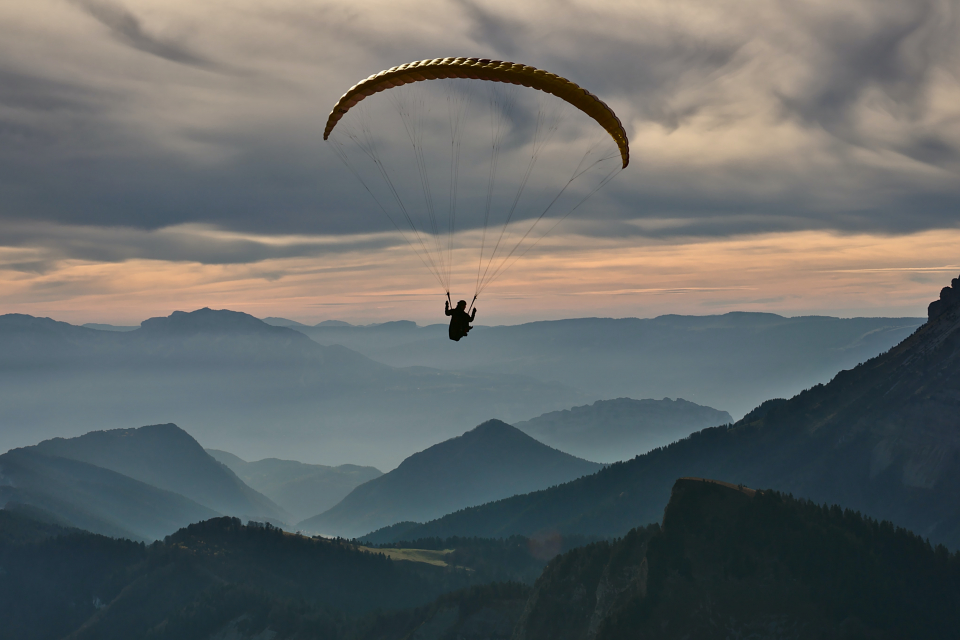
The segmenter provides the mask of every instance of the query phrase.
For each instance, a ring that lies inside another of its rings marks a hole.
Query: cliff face
[[[939,300],[931,302],[928,308],[928,320],[932,320],[949,311],[956,311],[960,304],[960,278],[953,279],[950,287],[945,287],[941,290]]]
[[[662,524],[634,530],[621,539],[573,550],[553,560],[537,582],[515,630],[513,640],[614,640],[628,637],[667,640],[686,638],[951,638],[960,622],[959,555],[949,556],[944,548],[933,550],[919,537],[836,507],[823,507],[769,491],[763,492],[712,480],[686,478],[676,481]]]

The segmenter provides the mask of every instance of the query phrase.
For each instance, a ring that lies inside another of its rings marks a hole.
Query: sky
[[[328,111],[347,88],[375,72],[410,61],[449,55],[520,61],[568,77],[602,98],[618,114],[630,139],[631,165],[487,289],[478,301],[478,324],[497,324],[566,317],[722,313],[734,310],[846,316],[923,316],[927,305],[960,271],[960,5],[955,1],[744,2],[739,0],[605,2],[213,0],[35,0],[0,3],[0,313],[25,313],[78,323],[136,324],[148,317],[209,306],[310,322],[334,319],[363,323],[405,318],[425,324],[441,320],[442,290],[386,218],[378,213],[321,136]],[[455,236],[454,296],[469,298],[480,230],[468,226]]]

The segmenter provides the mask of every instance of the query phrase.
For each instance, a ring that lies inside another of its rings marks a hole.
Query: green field
[[[393,560],[418,562],[445,567],[449,565],[444,559],[445,556],[453,552],[453,549],[435,550],[411,549],[381,548],[383,549],[359,546],[358,549],[369,553],[381,553]]]

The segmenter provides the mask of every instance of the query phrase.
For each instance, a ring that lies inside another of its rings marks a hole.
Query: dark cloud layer
[[[214,63],[199,55],[175,40],[155,36],[147,32],[137,16],[122,5],[102,0],[73,0],[74,3],[102,24],[107,27],[113,37],[137,50],[177,63],[207,68],[215,67]]]
[[[558,3],[540,17],[488,3],[457,0],[441,7],[449,29],[397,27],[357,7],[248,7],[225,22],[249,22],[233,37],[203,14],[192,15],[190,4],[170,6],[177,19],[159,26],[156,15],[106,0],[76,0],[60,9],[61,19],[91,22],[87,43],[78,39],[76,55],[98,62],[86,72],[61,70],[59,63],[17,55],[14,43],[0,48],[0,235],[7,246],[47,246],[53,256],[112,261],[139,257],[219,263],[311,254],[319,249],[311,242],[270,246],[252,241],[189,241],[150,233],[175,225],[201,224],[249,234],[357,234],[391,230],[319,137],[328,106],[354,81],[380,68],[454,49],[535,64],[571,77],[602,96],[617,109],[634,138],[635,164],[610,186],[592,218],[577,221],[577,231],[600,237],[633,233],[656,238],[708,236],[805,229],[898,233],[957,226],[960,203],[960,109],[958,83],[957,2],[932,0],[831,5],[779,5],[755,14],[734,2],[728,5],[666,3],[655,10],[586,7],[572,2]],[[59,225],[94,230],[68,240],[53,231]],[[775,135],[794,136],[777,155],[764,142]],[[674,139],[691,147],[684,156],[672,153]],[[673,217],[676,225],[645,225],[645,221]],[[137,229],[137,234],[114,233],[111,228]]]

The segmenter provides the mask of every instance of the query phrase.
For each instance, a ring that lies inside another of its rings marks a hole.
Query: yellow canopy
[[[546,92],[564,100],[594,119],[609,133],[619,147],[623,169],[629,164],[629,144],[626,133],[619,119],[610,107],[593,94],[567,79],[537,68],[511,62],[473,58],[440,58],[413,62],[388,69],[369,77],[347,91],[334,106],[328,118],[323,136],[326,140],[340,119],[355,105],[368,96],[391,88],[425,80],[457,78],[482,80],[520,85]]]

